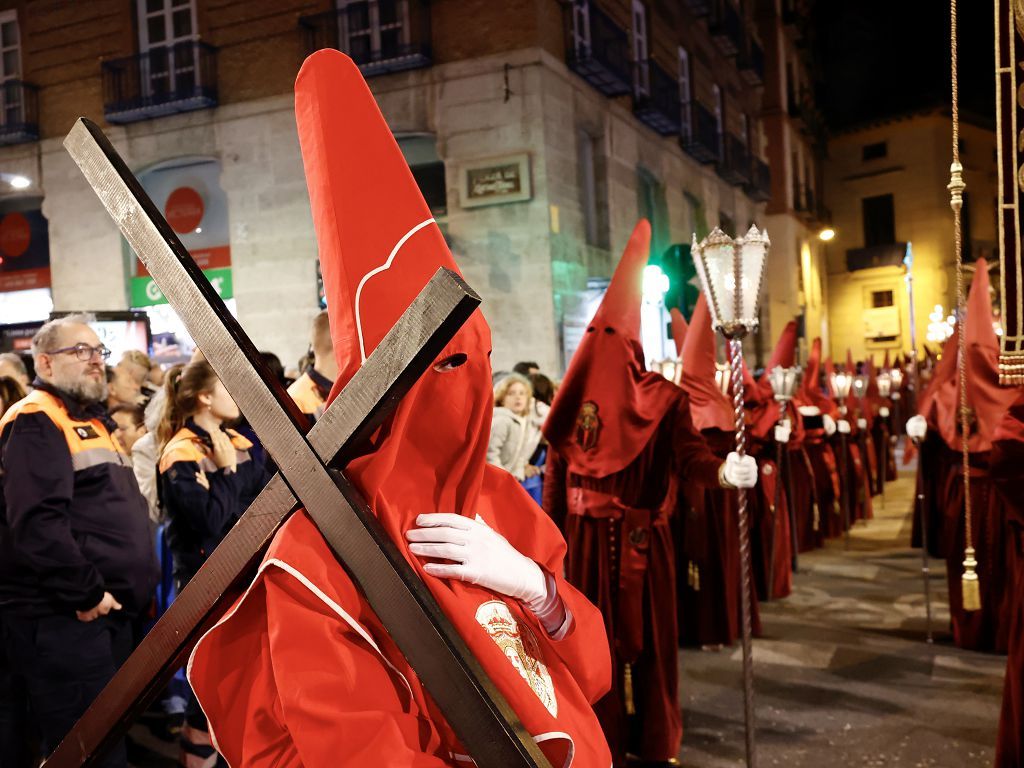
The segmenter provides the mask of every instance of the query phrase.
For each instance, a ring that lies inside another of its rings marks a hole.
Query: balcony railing
[[[760,43],[751,36],[747,36],[738,54],[737,63],[740,74],[747,83],[754,86],[763,84],[765,68],[764,50]]]
[[[718,123],[713,113],[699,102],[691,102],[683,105],[682,109],[683,119],[683,127],[680,137],[680,143],[685,151],[700,163],[707,164],[719,161],[720,157],[720,135],[718,129]]]
[[[349,55],[366,77],[400,71],[427,67],[432,64],[430,9],[428,0],[393,0],[386,3],[378,3],[372,8],[369,2],[349,2],[344,8],[299,18],[299,25],[303,33],[307,55],[324,48],[338,49]]]
[[[0,146],[38,140],[39,136],[38,121],[38,86],[16,79],[9,79],[0,83]]]
[[[691,13],[698,17],[702,17],[707,15],[710,13],[712,4],[711,0],[684,0],[684,5],[689,9]]]
[[[720,177],[727,182],[736,186],[744,185],[750,181],[751,170],[748,150],[742,141],[731,134],[726,134],[724,138],[724,150],[716,168]]]
[[[676,134],[680,132],[682,115],[679,94],[679,82],[653,61],[649,60],[641,63],[648,67],[649,94],[635,94],[634,111],[635,116],[663,136]]]
[[[755,202],[767,202],[771,197],[771,180],[770,169],[767,163],[756,157],[751,158],[751,165],[750,180],[745,186],[745,190],[748,196]]]
[[[102,72],[105,117],[109,123],[127,123],[182,112],[213,107],[218,103],[217,80],[217,49],[197,40],[180,42],[170,46],[155,47],[134,56],[103,62],[101,66]]]
[[[632,86],[628,32],[620,27],[596,5],[589,3],[583,11],[574,3],[568,3],[564,8],[567,60],[568,67],[582,77],[604,95],[612,97],[630,93]],[[588,13],[589,36],[575,26],[579,21],[579,13]]]
[[[711,15],[708,24],[710,33],[715,44],[723,54],[728,56],[735,55],[739,50],[742,43],[742,25],[739,13],[735,6],[728,0],[717,0],[713,5]]]

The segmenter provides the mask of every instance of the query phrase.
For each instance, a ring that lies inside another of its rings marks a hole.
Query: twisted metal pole
[[[741,597],[740,602],[741,614],[743,679],[747,768],[756,768],[755,723],[753,681],[751,605],[750,592],[750,539],[746,488],[737,488],[741,579]],[[729,336],[729,345],[736,437],[736,452],[742,457],[746,455],[746,435],[744,413],[744,389],[742,371],[742,342],[745,329]]]

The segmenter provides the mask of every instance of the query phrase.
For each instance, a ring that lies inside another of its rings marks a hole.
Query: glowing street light
[[[836,233],[834,229],[830,227],[826,227],[826,228],[820,231],[818,236],[820,240],[824,242],[828,242],[834,239],[836,235]]]

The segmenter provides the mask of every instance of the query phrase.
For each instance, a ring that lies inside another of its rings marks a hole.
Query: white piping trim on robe
[[[363,276],[357,286],[354,302],[354,309],[357,333],[360,348],[361,362],[365,363],[367,356],[366,354],[361,322],[360,306],[361,292],[366,282],[373,276],[390,268],[398,252],[411,236],[426,226],[435,222],[434,218],[429,218],[410,229],[397,243],[384,264],[372,270]]]

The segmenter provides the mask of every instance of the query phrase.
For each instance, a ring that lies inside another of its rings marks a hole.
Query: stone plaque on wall
[[[460,205],[465,208],[524,201],[531,199],[532,195],[529,155],[524,153],[467,162],[462,164],[459,175],[460,189]]]

